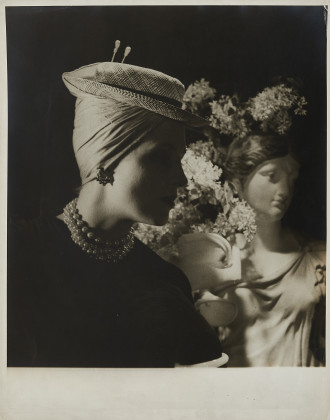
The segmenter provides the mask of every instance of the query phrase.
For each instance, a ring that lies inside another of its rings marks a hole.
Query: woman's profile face
[[[186,184],[186,178],[182,170],[181,161],[186,149],[184,125],[176,122],[164,120],[162,124],[147,135],[143,142],[122,160],[114,171],[114,185],[109,191],[109,200],[111,200],[111,207],[115,207],[122,217],[128,220],[150,224],[161,225],[167,223],[169,211],[174,205],[178,187]]]
[[[256,212],[257,217],[272,221],[280,220],[284,215],[288,208],[291,202],[293,194],[295,181],[299,173],[299,164],[289,155],[266,161],[257,167],[248,177],[244,184],[243,191],[243,197]]]

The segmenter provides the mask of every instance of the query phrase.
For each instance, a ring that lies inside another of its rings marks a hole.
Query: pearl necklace
[[[96,234],[95,230],[89,227],[87,223],[83,219],[77,208],[77,198],[68,203],[64,209],[64,221],[70,231],[72,240],[86,253],[91,257],[99,261],[108,262],[116,262],[124,258],[133,247],[134,245],[134,231],[133,227],[125,236],[117,240],[109,240],[103,239]]]

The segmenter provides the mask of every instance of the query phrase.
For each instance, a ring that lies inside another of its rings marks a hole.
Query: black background
[[[133,49],[126,62],[162,71],[180,79],[186,86],[202,77],[210,81],[220,94],[232,94],[236,92],[245,100],[268,85],[275,76],[300,78],[304,84],[303,92],[308,102],[308,115],[299,131],[298,142],[301,153],[305,160],[297,186],[295,197],[288,215],[288,222],[318,239],[325,239],[326,195],[326,28],[324,10],[322,6],[143,6],[75,6],[71,7],[6,7],[9,123],[9,174],[8,211],[11,218],[32,217],[41,213],[57,213],[73,197],[74,189],[79,183],[79,177],[73,154],[71,142],[74,112],[74,99],[67,91],[61,79],[61,74],[87,64],[111,60],[115,40],[119,39],[123,43],[116,59],[121,60],[124,47],[129,44]]]

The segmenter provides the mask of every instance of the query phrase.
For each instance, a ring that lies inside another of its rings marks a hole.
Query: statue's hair
[[[254,169],[265,161],[285,156],[291,152],[291,141],[289,137],[285,135],[258,133],[252,133],[243,138],[237,139],[234,140],[229,147],[224,164],[224,174],[228,180],[238,179],[242,184],[247,177]]]

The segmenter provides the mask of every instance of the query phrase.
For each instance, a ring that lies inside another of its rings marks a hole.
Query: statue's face
[[[257,167],[247,178],[242,189],[242,196],[256,212],[258,218],[267,219],[270,221],[280,220],[286,212],[291,202],[294,189],[294,185],[299,173],[299,164],[289,155],[266,161]]]

